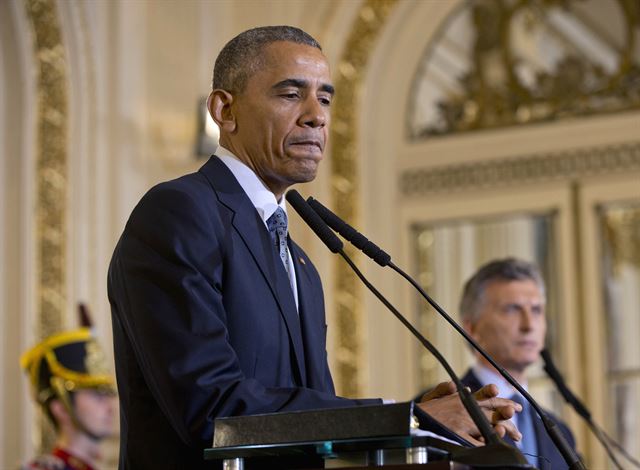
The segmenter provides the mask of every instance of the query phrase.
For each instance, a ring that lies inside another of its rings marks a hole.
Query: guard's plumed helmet
[[[71,403],[69,399],[69,393],[80,389],[98,389],[108,393],[115,393],[114,379],[109,370],[103,351],[92,334],[86,310],[82,305],[80,310],[85,326],[77,329],[58,333],[48,337],[21,356],[21,366],[28,373],[35,400],[45,407],[52,398],[58,398],[71,410]]]

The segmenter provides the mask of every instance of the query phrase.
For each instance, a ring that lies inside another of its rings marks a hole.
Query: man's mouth
[[[313,150],[318,149],[321,153],[323,150],[323,146],[319,140],[314,140],[310,139],[308,140],[302,140],[293,142],[289,145],[293,145],[297,147],[308,147],[308,148]]]

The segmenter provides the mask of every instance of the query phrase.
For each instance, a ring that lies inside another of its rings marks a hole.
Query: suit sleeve
[[[244,376],[227,332],[227,313],[223,304],[224,278],[223,248],[229,230],[214,203],[203,203],[200,196],[188,188],[173,185],[153,188],[142,200],[134,211],[116,248],[109,271],[109,294],[113,314],[119,321],[149,390],[174,429],[188,445],[199,445],[211,443],[214,417],[370,404],[378,400],[351,400],[308,388],[267,388],[256,380]]]

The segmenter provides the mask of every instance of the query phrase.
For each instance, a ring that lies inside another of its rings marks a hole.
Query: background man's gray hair
[[[535,264],[514,258],[508,258],[504,259],[492,261],[482,266],[465,284],[460,304],[460,314],[463,321],[475,321],[482,307],[484,291],[489,283],[495,281],[525,281],[530,280],[536,283],[544,298],[545,290],[544,282],[539,270]]]
[[[307,45],[322,50],[320,45],[312,36],[298,28],[290,26],[266,26],[251,29],[239,34],[228,42],[223,48],[215,61],[212,84],[213,89],[223,89],[227,91],[237,93],[243,91],[249,78],[262,64],[262,52],[264,47],[274,42],[284,41]]]

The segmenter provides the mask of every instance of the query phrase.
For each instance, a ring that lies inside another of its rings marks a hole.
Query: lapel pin
[[[305,260],[301,257],[300,256],[299,261],[302,265],[305,265],[306,264]]]

